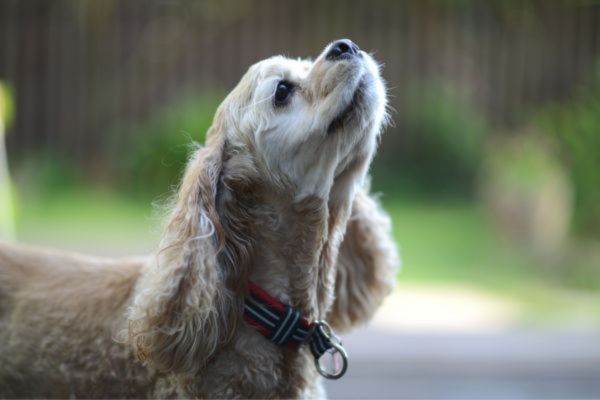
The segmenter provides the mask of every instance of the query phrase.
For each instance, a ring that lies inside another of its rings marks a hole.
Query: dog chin
[[[336,116],[332,120],[327,129],[327,133],[330,134],[340,130],[348,125],[364,102],[365,97],[366,81],[364,75],[359,81],[347,106]]]

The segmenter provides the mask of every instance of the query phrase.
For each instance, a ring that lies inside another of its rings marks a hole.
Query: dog
[[[276,56],[254,64],[218,108],[204,144],[191,156],[167,217],[161,242],[155,254],[143,258],[103,259],[6,243],[0,244],[0,397],[171,398],[325,398],[321,374],[327,375],[317,360],[322,354],[346,361],[344,350],[331,329],[341,332],[368,321],[394,284],[399,259],[390,233],[391,221],[368,191],[368,169],[387,119],[386,91],[377,62],[350,40],[344,39],[331,42],[314,61]],[[254,315],[264,312],[264,321]]]

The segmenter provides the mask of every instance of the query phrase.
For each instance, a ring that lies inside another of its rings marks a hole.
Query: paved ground
[[[364,330],[345,336],[344,344],[350,355],[350,365],[347,374],[340,381],[327,381],[328,397],[336,399],[397,398],[408,399],[538,399],[559,398],[563,399],[600,398],[600,333],[552,333],[518,332],[487,334],[404,335],[386,334],[372,330]]]

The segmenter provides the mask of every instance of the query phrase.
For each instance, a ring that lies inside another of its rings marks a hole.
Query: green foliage
[[[15,217],[14,200],[15,192],[8,171],[5,145],[4,138],[6,128],[13,118],[14,112],[14,103],[12,94],[10,88],[0,80],[0,238],[12,238],[14,235],[14,223]]]
[[[573,212],[572,187],[568,174],[558,158],[548,138],[531,129],[522,129],[511,135],[496,137],[487,147],[486,158],[482,169],[480,191],[490,219],[496,229],[504,238],[540,260],[539,266],[545,268],[547,273],[564,267],[560,260],[566,250]]]
[[[414,147],[409,155],[410,173],[434,193],[457,194],[468,195],[473,193],[481,160],[484,138],[487,132],[486,123],[477,110],[462,96],[456,90],[438,84],[427,83],[414,86],[406,92],[406,110],[399,118],[400,131],[412,136]]]
[[[125,188],[133,193],[138,194],[155,196],[167,192],[172,185],[176,185],[189,155],[195,143],[203,144],[206,132],[212,123],[212,119],[217,107],[223,96],[216,93],[205,95],[185,96],[152,117],[142,122],[125,124],[123,129],[129,129],[134,140],[131,146],[121,150],[128,152],[120,157],[119,174]]]
[[[14,97],[12,89],[9,85],[1,81],[0,82],[0,126],[9,127],[14,117],[15,106],[14,103]],[[4,132],[0,132],[0,138]]]
[[[582,86],[571,102],[560,104],[554,104],[544,108],[535,118],[536,124],[559,142],[562,155],[570,174],[575,191],[575,216],[576,228],[583,232],[600,234],[600,63],[591,78]]]
[[[84,180],[81,175],[79,168],[56,153],[48,152],[37,152],[21,160],[15,169],[15,178],[21,191],[28,197],[43,197],[56,194],[77,186],[81,184]]]
[[[497,185],[506,188],[512,188],[524,193],[536,193],[547,181],[563,175],[563,169],[560,163],[553,155],[553,150],[544,138],[537,134],[522,132],[518,137],[493,141],[487,150],[487,155],[484,165],[485,179],[493,179]]]

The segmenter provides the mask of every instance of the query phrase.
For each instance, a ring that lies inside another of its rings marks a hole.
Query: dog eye
[[[294,89],[294,85],[290,82],[286,81],[280,81],[277,86],[274,97],[275,106],[280,106],[284,105],[289,98]]]

